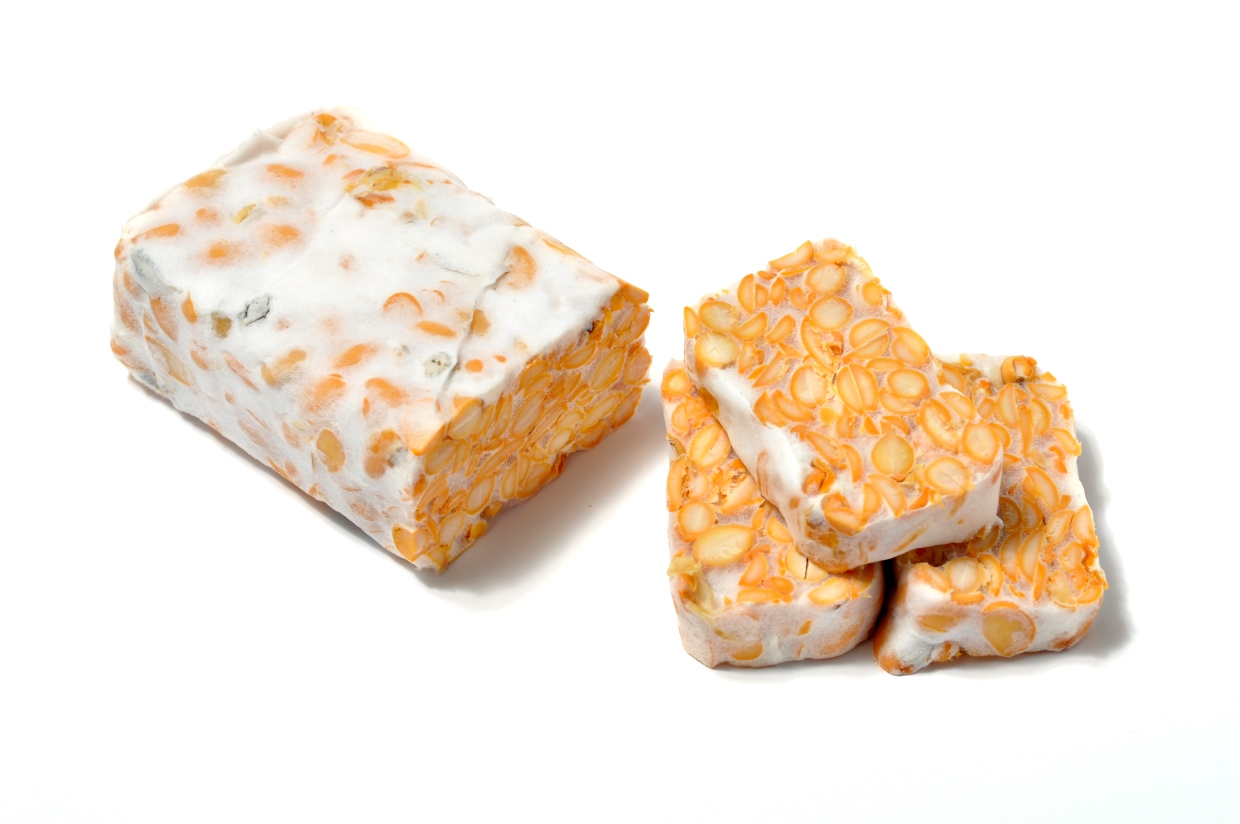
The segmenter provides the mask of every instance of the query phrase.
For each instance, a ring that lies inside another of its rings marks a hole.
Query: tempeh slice
[[[960,356],[958,360],[942,362],[943,379],[970,396],[983,420],[982,429],[965,430],[963,439],[998,440],[1005,455],[999,509],[1001,524],[987,529],[968,542],[919,549],[898,557],[893,564],[899,582],[874,643],[878,663],[891,674],[906,674],[959,655],[1008,657],[1025,652],[1067,649],[1082,639],[1097,615],[1107,583],[1098,560],[1099,545],[1092,513],[1076,470],[1080,450],[1066,388],[1049,373],[1041,371],[1031,357]]]
[[[993,443],[977,444],[963,436],[981,423],[970,400],[950,386],[940,386],[927,344],[911,326],[862,258],[836,240],[804,244],[757,273],[685,310],[686,363],[695,383],[705,391],[737,454],[755,477],[762,495],[781,512],[799,549],[827,571],[838,572],[891,557],[914,548],[967,539],[995,519],[1001,453]]]
[[[780,515],[759,496],[754,480],[732,450],[726,433],[708,410],[681,363],[672,362],[664,373],[662,392],[669,442],[674,450],[667,485],[671,562],[668,571],[684,649],[703,664],[758,667],[811,658],[831,658],[849,651],[869,635],[881,607],[883,590],[882,564],[871,564],[843,574],[830,574],[798,552]]]

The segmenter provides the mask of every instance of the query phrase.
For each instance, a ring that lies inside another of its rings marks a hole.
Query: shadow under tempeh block
[[[127,223],[115,252],[113,351],[138,380],[182,410],[203,420],[303,490],[343,513],[387,549],[418,565],[441,570],[486,531],[487,519],[559,475],[566,454],[592,446],[634,414],[651,360],[642,340],[649,317],[646,292],[609,275],[557,240],[501,209],[395,138],[373,131],[350,109],[332,109],[293,118],[249,138],[210,169],[169,190]]]
[[[999,504],[1000,525],[986,529],[966,543],[923,548],[898,557],[893,564],[897,581],[873,644],[879,665],[892,674],[906,674],[959,655],[1008,657],[1025,652],[1066,649],[1080,641],[1096,618],[1107,583],[1098,561],[1098,544],[1092,513],[1077,475],[1076,464],[1080,450],[1066,388],[1029,357],[964,356],[942,362],[943,378],[969,397],[1005,452]]]

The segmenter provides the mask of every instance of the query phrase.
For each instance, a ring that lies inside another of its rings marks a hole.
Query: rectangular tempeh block
[[[988,528],[968,542],[919,549],[898,557],[893,565],[899,581],[874,642],[876,657],[885,670],[896,675],[914,672],[930,663],[960,656],[1010,656],[1025,652],[1065,649],[1080,641],[1095,619],[1107,584],[1097,556],[1098,544],[1092,515],[1077,474],[1076,463],[1080,450],[1066,388],[1029,357],[962,356],[942,364],[944,378],[972,397],[979,413],[1005,450],[999,507],[1000,525]]]
[[[756,478],[761,494],[780,511],[801,551],[825,569],[836,572],[889,558],[914,548],[966,539],[995,520],[1001,454],[967,396],[939,382],[927,343],[912,329],[863,259],[837,240],[807,243],[757,273],[685,310],[686,363],[695,383],[709,394],[735,451]]]
[[[674,452],[667,483],[671,561],[668,571],[683,644],[692,657],[711,667],[724,663],[755,668],[803,659],[836,657],[850,650],[869,635],[883,601],[882,564],[872,564],[841,574],[830,574],[798,552],[780,515],[759,496],[756,483],[732,450],[726,433],[710,412],[681,364],[673,361],[664,372],[662,394],[669,441]]]
[[[254,135],[211,169],[171,189],[126,225],[115,255],[113,350],[139,381],[212,427],[310,494],[339,510],[386,548],[422,567],[443,568],[486,530],[486,521],[508,503],[527,497],[560,472],[565,454],[592,446],[633,414],[651,361],[641,338],[649,318],[646,293],[602,271],[560,242],[509,214],[394,138],[369,130],[353,110],[330,110],[297,117]]]

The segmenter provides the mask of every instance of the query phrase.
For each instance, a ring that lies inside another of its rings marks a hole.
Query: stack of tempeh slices
[[[666,487],[670,517],[671,584],[685,648],[704,665],[760,666],[843,654],[867,638],[879,618],[875,655],[888,673],[908,673],[962,654],[1010,656],[1029,651],[1066,649],[1082,638],[1096,616],[1106,584],[1097,556],[1098,540],[1074,465],[1080,452],[1065,387],[1028,357],[960,356],[949,361],[935,356],[861,258],[843,243],[808,243],[685,312],[685,363],[668,364],[661,389],[673,457]]]

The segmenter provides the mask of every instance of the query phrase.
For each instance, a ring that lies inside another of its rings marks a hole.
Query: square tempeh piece
[[[780,515],[758,495],[756,483],[732,450],[726,433],[709,411],[681,363],[672,362],[663,374],[662,393],[669,442],[674,450],[667,483],[671,561],[668,571],[684,649],[710,668],[723,663],[746,667],[762,667],[802,659],[835,657],[848,651],[869,636],[883,601],[882,564],[872,564],[841,574],[830,574],[798,552]]]
[[[1066,388],[1030,358],[973,355],[942,363],[944,378],[972,397],[981,415],[1005,449],[999,508],[1002,525],[988,528],[967,543],[923,548],[898,557],[893,565],[899,582],[874,642],[879,665],[892,674],[906,674],[962,654],[977,656],[1011,656],[1024,652],[1067,649],[1082,639],[1097,615],[1107,583],[1099,563],[1093,517],[1077,475],[1076,462],[1080,451]]]
[[[889,558],[914,548],[964,540],[995,521],[1001,453],[967,397],[950,386],[941,386],[927,344],[912,328],[863,259],[837,240],[806,244],[685,312],[686,363],[695,383],[710,395],[734,449],[756,478],[761,494],[780,511],[801,551],[825,569],[837,572]]]
[[[646,293],[602,271],[560,242],[509,214],[394,138],[368,129],[353,110],[330,110],[297,117],[252,136],[212,168],[171,189],[126,224],[115,254],[113,350],[136,378],[184,412],[197,416],[302,489],[339,510],[386,548],[422,567],[443,568],[486,530],[486,519],[558,475],[566,454],[595,444],[634,413],[651,361],[641,339],[649,317]]]

